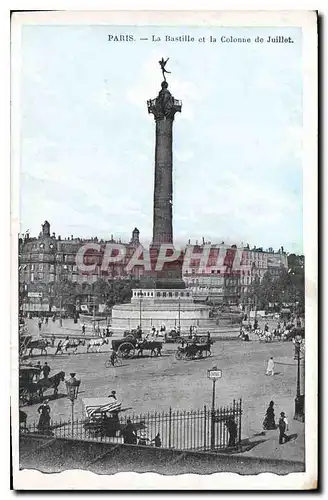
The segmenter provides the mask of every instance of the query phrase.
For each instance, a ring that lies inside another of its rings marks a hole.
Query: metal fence
[[[119,418],[119,430],[108,432],[108,427],[101,425],[90,425],[89,420],[69,422],[51,422],[50,429],[46,430],[39,430],[37,423],[21,428],[22,433],[50,434],[56,437],[116,443],[123,443],[122,430],[127,423],[128,418],[135,425],[137,437],[146,439],[146,445],[155,445],[154,439],[159,434],[162,447],[183,450],[220,450],[237,446],[241,440],[242,399],[220,408],[213,411],[205,406],[202,410],[184,411],[174,411],[170,408],[168,412],[155,412],[138,415],[133,414]]]

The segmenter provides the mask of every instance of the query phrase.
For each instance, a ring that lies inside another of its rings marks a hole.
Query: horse
[[[28,336],[21,335],[19,341],[19,356],[23,357],[26,353],[28,348],[28,344],[30,343],[32,339],[32,335],[26,335]]]
[[[43,399],[43,392],[48,389],[53,388],[54,390],[53,397],[54,395],[54,397],[58,395],[58,388],[59,384],[65,380],[65,372],[61,371],[51,377],[45,378],[40,379],[37,383],[39,390],[40,399]]]
[[[100,353],[100,349],[104,344],[108,344],[110,339],[106,338],[98,337],[100,338],[91,339],[87,344],[87,353],[89,353],[89,351],[94,352],[94,348],[96,347],[97,348],[96,352]]]
[[[76,354],[78,346],[80,345],[84,346],[86,341],[78,339],[72,339],[74,340],[70,340],[62,345],[63,348],[66,353],[69,349],[73,349],[73,353],[71,354]]]
[[[27,431],[26,420],[27,422],[27,416],[26,412],[23,411],[19,409],[19,425],[23,424],[24,431]]]
[[[161,356],[162,347],[162,343],[157,341],[146,341],[137,345],[137,356],[143,356],[143,351],[146,350],[150,350],[150,355],[153,356]]]
[[[29,349],[29,356],[32,356],[33,350],[36,349],[40,350],[40,355],[42,355],[44,351],[46,356],[47,354],[47,348],[50,343],[46,340],[44,339],[40,339],[38,340],[32,340],[27,343],[26,348]]]

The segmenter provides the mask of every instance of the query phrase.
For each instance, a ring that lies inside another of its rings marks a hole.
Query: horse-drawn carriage
[[[115,353],[122,358],[131,358],[135,356],[142,356],[144,351],[150,351],[150,356],[160,356],[163,344],[163,342],[159,341],[152,337],[140,339],[137,333],[131,332],[130,334],[126,334],[122,339],[116,339],[112,340],[112,348]]]
[[[22,334],[19,338],[19,354],[20,358],[28,356],[32,356],[34,350],[39,350],[41,356],[44,352],[47,356],[47,348],[51,343],[46,339],[33,339],[32,335]]]
[[[176,359],[180,360],[184,359],[187,360],[205,358],[211,356],[211,346],[214,342],[208,339],[206,343],[202,342],[198,342],[194,340],[190,342],[183,342],[179,345],[175,355]]]
[[[112,399],[113,398],[84,398],[83,402],[86,418],[84,422],[84,429],[87,436],[91,438],[98,437],[104,437],[115,438],[115,442],[123,442],[124,427],[126,427],[126,423],[120,420],[120,414],[132,408],[122,408],[122,403]],[[136,431],[147,427],[141,422],[139,423],[133,423],[133,426]]]
[[[61,371],[51,377],[44,378],[40,378],[40,368],[29,365],[20,366],[19,371],[19,400],[21,405],[30,404],[35,402],[39,402],[43,400],[43,393],[48,389],[53,388],[54,390],[53,396],[56,397],[58,393],[58,386],[65,378],[65,372]]]

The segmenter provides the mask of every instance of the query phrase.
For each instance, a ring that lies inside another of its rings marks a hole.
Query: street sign
[[[42,298],[42,292],[28,292],[28,297],[33,298]]]
[[[209,370],[208,371],[208,378],[212,380],[216,380],[221,378],[222,376],[222,370],[217,368],[216,366]]]

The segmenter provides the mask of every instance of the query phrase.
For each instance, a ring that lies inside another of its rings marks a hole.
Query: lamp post
[[[140,330],[142,327],[142,299],[143,295],[144,295],[142,291],[140,290],[138,293],[138,297],[140,297],[140,303],[139,318]]]
[[[217,380],[222,377],[222,370],[219,370],[215,365],[212,369],[208,370],[207,371],[207,377],[212,380],[213,385],[212,386],[212,397],[211,418],[211,450],[215,450],[215,388],[216,380]]]
[[[301,360],[301,341],[297,338],[295,338],[295,353],[294,358],[297,362],[297,369],[296,386],[295,409],[294,416],[294,420],[298,420],[304,422],[304,395],[301,395],[300,386],[300,382]]]
[[[67,390],[67,395],[71,402],[71,430],[72,436],[73,438],[74,422],[74,404],[76,399],[77,399],[79,388],[81,381],[76,379],[75,377],[75,373],[70,373],[70,379],[66,381],[65,382]]]

